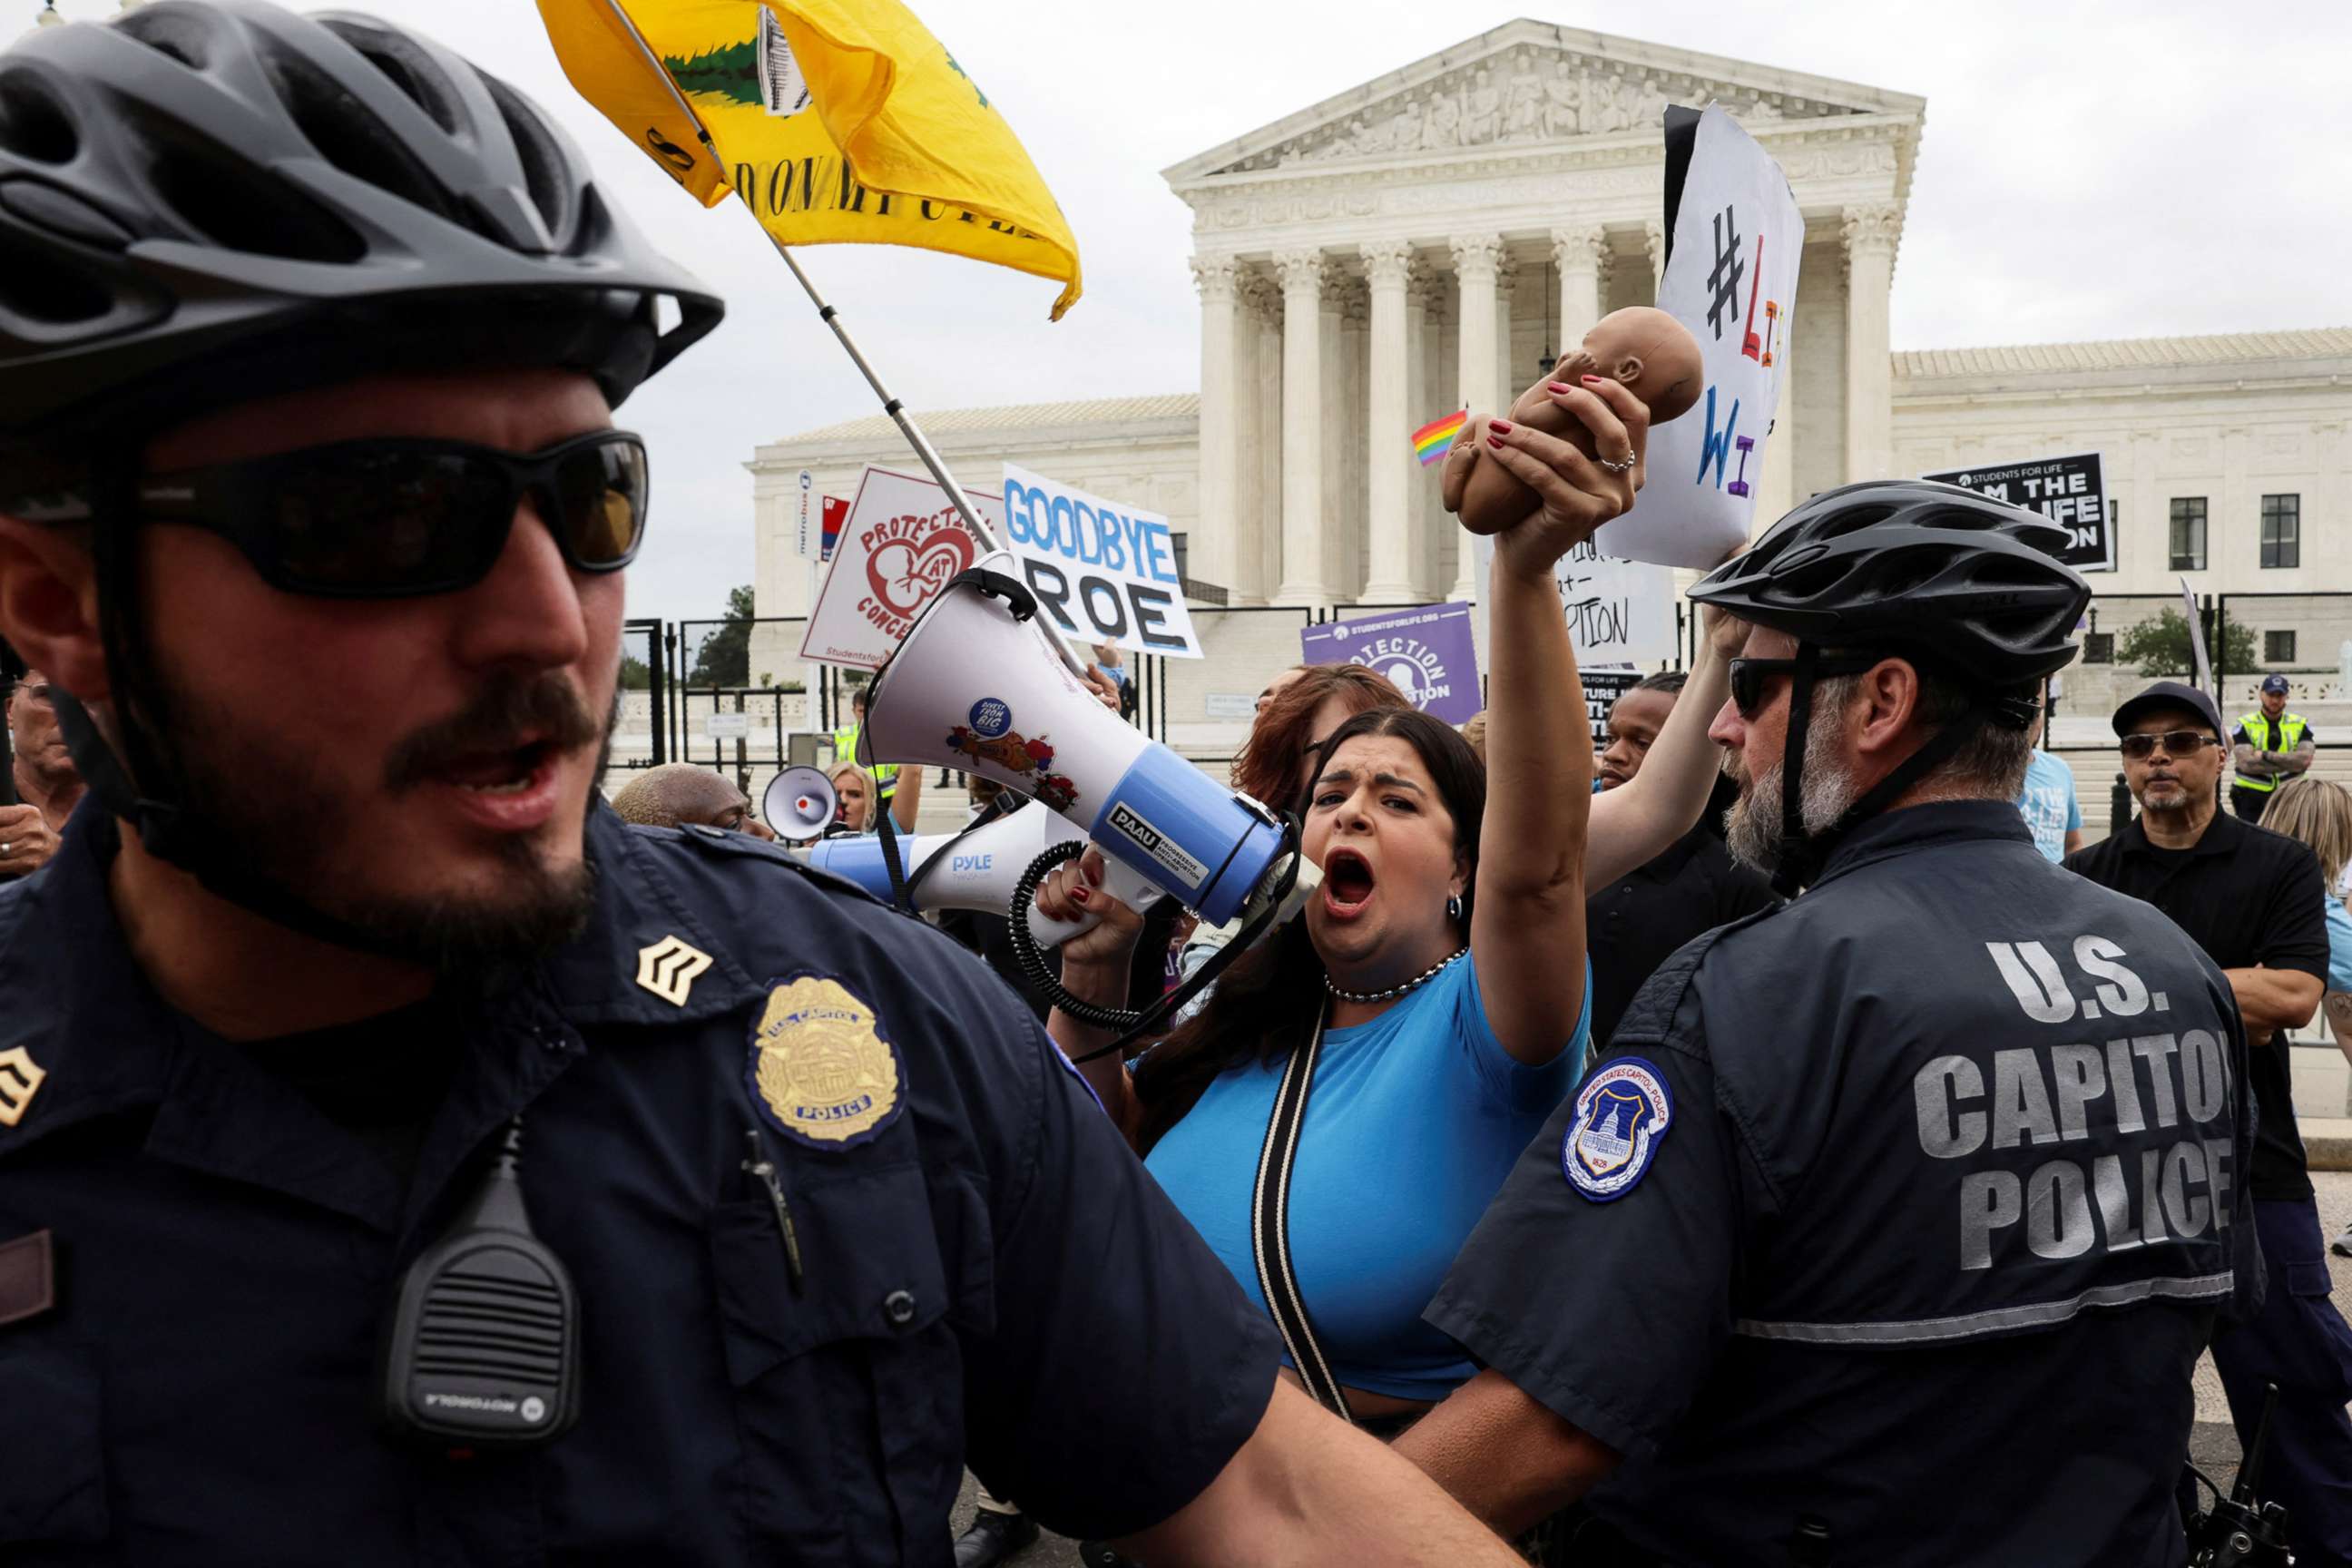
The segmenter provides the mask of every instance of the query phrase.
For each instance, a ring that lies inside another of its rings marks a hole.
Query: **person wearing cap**
[[[1819,494],[1690,593],[1747,628],[1712,734],[1741,760],[1729,847],[1797,897],[1685,945],[1645,984],[1579,1089],[1521,1158],[1427,1313],[1486,1367],[1398,1443],[1489,1522],[1512,1531],[1591,1490],[1571,1560],[1612,1564],[1855,1563],[1879,1568],[2169,1568],[2186,1557],[2174,1493],[2193,1416],[2192,1369],[2234,1285],[2237,1238],[2252,1234],[2238,1178],[2252,1131],[2241,1085],[2244,1047],[2221,972],[2156,910],[2065,873],[2039,854],[2013,804],[2031,746],[2037,682],[2067,663],[2088,585],[2053,554],[2065,534],[2040,516],[1942,484],[1880,480]]]
[[[2248,1083],[2258,1115],[2258,1138],[2241,1180],[2252,1202],[2267,1286],[2259,1316],[2215,1340],[2212,1349],[2242,1446],[2251,1444],[2263,1418],[2266,1384],[2280,1389],[2263,1477],[2264,1500],[2284,1503],[2297,1563],[2352,1563],[2352,1424],[2344,1408],[2352,1395],[2352,1331],[2333,1305],[2314,1192],[2292,1100],[2289,1031],[2309,1023],[2321,1002],[2330,964],[2323,870],[2309,847],[2219,809],[2224,729],[2220,710],[2207,693],[2181,682],[2158,681],[2120,705],[2113,718],[2126,784],[2141,808],[2134,822],[2065,862],[2081,876],[2155,906],[2223,970],[2251,1045]]]
[[[720,320],[720,301],[655,250],[557,124],[511,87],[408,28],[343,12],[308,19],[261,0],[177,0],[36,34],[0,59],[0,636],[40,670],[89,794],[45,869],[0,894],[0,1562],[17,1564],[944,1563],[965,1465],[1064,1532],[1129,1539],[1153,1564],[1263,1561],[1509,1564],[1511,1554],[1404,1461],[1280,1382],[1276,1337],[1152,1182],[1029,1014],[970,954],[746,832],[628,826],[594,798],[621,668],[625,572],[647,533],[649,458],[611,410]]]
[[[2257,823],[2282,780],[2306,773],[2315,759],[2317,738],[2301,715],[2285,710],[2291,685],[2285,676],[2273,673],[2261,681],[2258,708],[2241,718],[2231,737],[2234,776],[2231,793],[2232,807],[2241,819]]]

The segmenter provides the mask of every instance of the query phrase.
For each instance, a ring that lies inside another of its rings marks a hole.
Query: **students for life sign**
[[[1692,331],[1701,350],[1706,384],[1691,410],[1649,432],[1645,483],[1630,512],[1601,528],[1595,540],[1601,553],[1627,560],[1710,569],[1753,532],[1757,487],[1767,460],[1787,461],[1786,451],[1773,443],[1774,419],[1786,381],[1791,310],[1796,296],[1804,223],[1783,172],[1728,113],[1710,106],[1697,119],[1677,208],[1669,217],[1672,247],[1656,302]],[[1676,156],[1676,114],[1669,114],[1669,161]]]
[[[2108,501],[2104,484],[2102,455],[2095,453],[1972,465],[1968,468],[1923,475],[1926,479],[1953,484],[2042,514],[2067,529],[2070,542],[2057,553],[2060,560],[2084,573],[2116,571],[2116,542],[2108,522]]]
[[[1302,661],[1307,664],[1359,664],[1389,678],[1416,708],[1447,723],[1459,725],[1484,707],[1469,605],[1458,603],[1382,614],[1349,621],[1307,626],[1301,629]]]
[[[878,668],[895,651],[920,614],[946,584],[986,552],[943,489],[930,479],[868,467],[849,508],[800,649],[803,658],[866,669]],[[1003,528],[1001,499],[984,492],[966,491],[970,501],[992,528]]]
[[[1189,616],[1167,518],[1160,514],[1094,496],[1007,462],[1003,469],[1003,542],[1020,563],[1024,580],[1056,630],[1081,644],[1110,643],[1134,653],[1199,658],[1204,656]]]

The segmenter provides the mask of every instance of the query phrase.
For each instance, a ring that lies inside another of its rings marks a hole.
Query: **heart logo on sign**
[[[951,512],[929,521],[929,528],[908,540],[893,540],[870,552],[866,568],[873,593],[885,605],[900,615],[912,616],[956,575],[972,564],[975,548],[970,537],[948,521]]]

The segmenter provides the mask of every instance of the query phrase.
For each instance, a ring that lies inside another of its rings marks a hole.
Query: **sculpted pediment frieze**
[[[1323,123],[1226,163],[1215,174],[1250,173],[1291,166],[1381,161],[1427,153],[1550,143],[1654,130],[1670,101],[1696,107],[1717,101],[1750,127],[1787,119],[1816,120],[1872,112],[1863,108],[1654,66],[1606,58],[1539,44],[1520,44],[1403,86],[1379,100],[1336,113]]]

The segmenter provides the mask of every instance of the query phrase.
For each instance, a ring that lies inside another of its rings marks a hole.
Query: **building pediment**
[[[1164,172],[1179,194],[1206,179],[1290,169],[1458,157],[1465,153],[1621,136],[1654,136],[1665,105],[1719,103],[1753,129],[1771,122],[1890,114],[1916,119],[1925,101],[1915,97],[1551,24],[1520,19],[1341,94]]]

